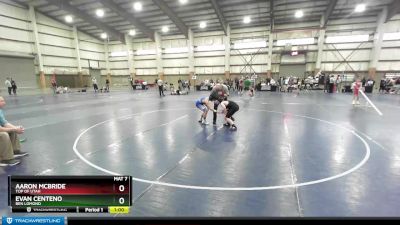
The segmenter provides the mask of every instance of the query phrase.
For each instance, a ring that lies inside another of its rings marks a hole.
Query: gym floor
[[[351,106],[352,94],[328,94],[318,91],[295,93],[259,92],[252,98],[245,94],[231,93],[231,99],[239,104],[240,110],[235,115],[238,131],[231,131],[223,126],[223,116],[219,113],[217,126],[212,126],[212,112],[207,119],[210,125],[198,124],[200,113],[195,107],[195,101],[202,96],[208,96],[209,92],[192,92],[188,95],[159,97],[156,90],[125,91],[106,93],[74,93],[57,95],[5,96],[7,104],[4,110],[7,119],[12,123],[25,126],[26,131],[21,138],[27,137],[27,141],[22,143],[22,150],[30,153],[19,166],[0,168],[0,214],[11,215],[7,206],[7,175],[99,175],[120,174],[133,176],[134,203],[128,216],[212,216],[246,217],[258,216],[299,217],[396,216],[400,216],[400,134],[399,129],[400,95],[370,95],[371,99],[382,112],[382,117],[361,99],[362,106]]]

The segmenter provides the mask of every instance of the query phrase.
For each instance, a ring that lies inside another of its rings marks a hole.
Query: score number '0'
[[[123,185],[119,185],[118,189],[120,192],[124,192],[125,190],[125,186]],[[123,205],[125,202],[125,201],[124,197],[120,197],[119,200],[118,199],[119,204]]]

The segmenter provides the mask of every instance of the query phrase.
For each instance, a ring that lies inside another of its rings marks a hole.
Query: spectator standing
[[[353,99],[352,104],[354,105],[358,105],[360,104],[359,99],[359,92],[362,88],[362,81],[361,83],[360,79],[357,79],[354,83],[353,81],[352,87],[351,85],[353,92]]]
[[[331,75],[329,79],[329,93],[334,93],[335,84],[335,80],[334,75]]]
[[[164,91],[164,87],[162,86],[164,86],[164,82],[160,79],[158,79],[157,82],[158,88],[159,86],[159,91],[160,97],[165,96],[164,92],[162,91]]]
[[[55,80],[54,76],[51,80],[52,90],[53,88],[53,93],[56,94],[57,88],[56,78]]]
[[[5,82],[5,86],[7,87],[9,95],[11,95],[12,87],[12,85],[9,79],[11,78],[7,78]]]
[[[380,82],[380,87],[379,91],[381,94],[381,90],[383,93],[385,90],[385,83],[386,83],[385,79],[382,78]]]
[[[11,77],[11,82],[13,94],[16,95],[17,87],[16,83]]]
[[[235,90],[237,91],[239,88],[239,80],[237,76],[235,79]]]
[[[98,90],[97,80],[94,76],[92,79],[92,83],[94,88],[94,91],[97,92]]]
[[[342,81],[340,75],[337,75],[336,83],[336,87],[337,93],[341,93],[342,91]]]
[[[179,78],[178,83],[178,90],[181,91],[182,91],[182,82],[181,78]]]
[[[109,79],[106,79],[106,90],[104,91],[109,92],[109,87],[110,83]]]

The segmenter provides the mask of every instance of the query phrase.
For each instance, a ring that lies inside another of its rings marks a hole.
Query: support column
[[[322,57],[324,45],[325,37],[325,29],[320,28],[322,29],[319,30],[318,45],[318,51],[317,56],[316,65],[314,73],[316,74],[320,72],[321,70]]]
[[[369,78],[374,79],[376,75],[376,71],[377,63],[378,63],[381,51],[381,46],[382,46],[385,23],[385,20],[388,12],[386,7],[385,6],[380,14],[377,25],[377,28],[374,37],[373,47],[370,56],[371,56],[370,61],[368,72],[369,76]]]
[[[193,75],[195,74],[195,70],[194,63],[195,65],[194,54],[194,35],[192,30],[190,29],[189,28],[188,35],[188,55],[189,71],[188,80],[191,80]]]
[[[155,32],[155,36],[156,50],[156,58],[157,70],[158,78],[164,81],[164,76],[162,60],[162,54],[161,41],[161,37],[159,33],[157,32]]]
[[[224,36],[225,54],[225,78],[228,79],[230,78],[230,27],[231,26],[227,25],[227,34],[228,35]]]
[[[78,35],[77,29],[75,25],[74,24],[73,28],[74,46],[75,44],[76,57],[78,70],[79,86],[82,87],[84,86],[83,81],[82,70],[80,54],[79,40]]]
[[[110,82],[111,85],[112,82],[111,77],[111,73],[109,59],[109,45],[107,40],[104,41],[105,49],[105,55],[106,71],[106,80],[107,78]]]
[[[327,18],[325,18],[325,14],[324,16],[323,14],[320,20],[320,27],[318,41],[318,50],[316,64],[314,72],[315,75],[319,73],[321,71],[322,57],[324,45],[325,39],[325,22]]]
[[[267,77],[270,78],[272,77],[272,58],[273,42],[273,35],[272,31],[269,32],[268,41],[268,54],[267,71]]]
[[[126,33],[125,38],[126,42],[127,60],[130,77],[134,80],[136,79],[135,76],[134,58],[132,44],[132,38],[128,35]]]
[[[36,20],[35,11],[33,5],[29,4],[29,14],[32,25],[33,31],[33,38],[35,45],[36,58],[39,65],[39,74],[40,88],[46,88],[46,84],[44,70],[43,61],[41,53],[40,44],[38,36],[38,30]]]

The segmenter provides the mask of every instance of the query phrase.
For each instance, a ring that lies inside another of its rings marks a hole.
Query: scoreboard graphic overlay
[[[11,208],[12,212],[53,213],[65,213],[69,212],[74,213],[128,213],[132,202],[132,197],[131,176],[9,176],[8,181],[9,190],[8,203]]]

